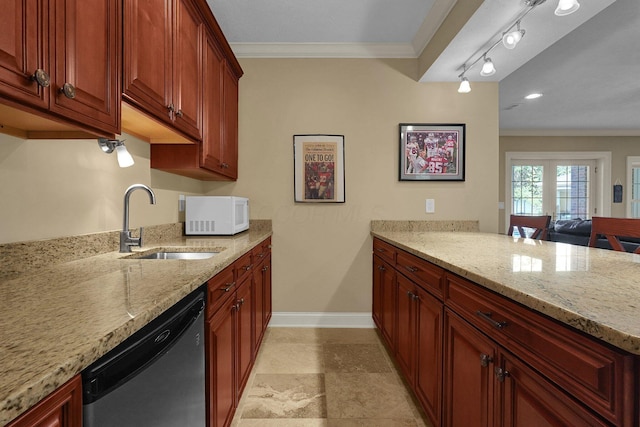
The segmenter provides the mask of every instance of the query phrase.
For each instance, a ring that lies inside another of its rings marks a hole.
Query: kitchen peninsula
[[[0,357],[2,377],[0,381],[0,426],[4,426],[62,385],[104,354],[184,297],[241,258],[249,258],[271,235],[271,221],[251,221],[250,231],[227,237],[182,237],[182,224],[148,227],[145,231],[145,245],[137,251],[145,253],[157,249],[176,251],[212,251],[218,253],[208,260],[147,260],[134,258],[140,253],[126,254],[117,252],[118,232],[104,233],[47,241],[0,245],[3,268],[0,284],[0,310],[2,314]]]
[[[469,419],[482,420],[481,425],[532,425],[558,422],[565,425],[639,425],[638,366],[640,351],[640,323],[638,319],[640,256],[601,249],[476,232],[428,231],[374,221],[372,225],[373,247],[373,315],[384,341],[428,415],[436,425],[465,425]]]

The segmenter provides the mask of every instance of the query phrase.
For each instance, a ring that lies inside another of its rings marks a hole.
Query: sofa
[[[566,220],[557,220],[550,224],[547,240],[551,241],[584,246],[588,246],[591,232],[591,220],[585,220],[578,218]],[[640,239],[636,238],[624,238],[620,238],[621,243],[627,252],[634,252],[640,245]],[[606,238],[600,236],[596,243],[596,247],[606,249],[612,249]]]

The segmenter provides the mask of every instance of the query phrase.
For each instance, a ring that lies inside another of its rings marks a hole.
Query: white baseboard
[[[295,327],[318,328],[375,328],[371,313],[346,313],[342,312],[338,313],[310,312],[273,312],[269,325],[275,327]]]

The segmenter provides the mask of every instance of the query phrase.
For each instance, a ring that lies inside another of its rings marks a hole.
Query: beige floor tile
[[[328,422],[327,427],[418,427],[418,423],[413,419],[329,419]]]
[[[255,372],[261,374],[275,374],[282,373],[287,374],[310,373],[321,373],[325,372],[323,358],[323,349],[322,345],[312,344],[270,343],[263,344],[261,353],[256,361]]]
[[[384,351],[376,342],[372,344],[323,344],[323,351],[325,372],[360,373],[388,373],[392,372],[389,362],[385,356]]]
[[[404,387],[397,379],[396,374],[372,373],[345,374],[341,373],[326,373],[325,378],[325,387],[327,395],[327,414],[330,419],[347,418],[368,419],[415,419],[414,411],[407,397],[407,393]]]
[[[240,419],[232,423],[232,427],[328,427],[329,425],[327,419]]]
[[[246,395],[242,408],[241,419],[254,418],[326,418],[326,406],[324,376],[320,374],[256,374],[251,387],[245,391]]]
[[[268,327],[269,337],[265,336],[265,342],[267,338],[270,343],[280,342],[281,343],[306,343],[311,344],[334,343],[377,343],[379,339],[374,328],[299,328],[277,327]]]

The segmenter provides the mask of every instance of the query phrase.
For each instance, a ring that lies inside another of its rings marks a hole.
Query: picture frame
[[[309,134],[307,135],[294,135],[293,139],[294,157],[294,187],[295,203],[345,203],[344,144],[344,135]]]
[[[465,181],[465,156],[466,140],[465,124],[417,124],[399,123],[399,181]]]

